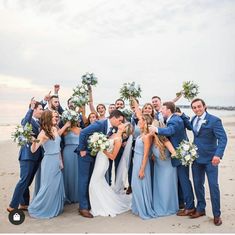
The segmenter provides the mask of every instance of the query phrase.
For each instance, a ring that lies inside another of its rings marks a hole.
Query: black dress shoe
[[[222,219],[219,217],[214,217],[214,223],[216,226],[220,226],[222,223]]]

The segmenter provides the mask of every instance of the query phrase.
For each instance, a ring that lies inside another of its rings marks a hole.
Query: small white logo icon
[[[17,213],[16,212],[13,216],[13,220],[16,221],[20,221],[20,215]]]

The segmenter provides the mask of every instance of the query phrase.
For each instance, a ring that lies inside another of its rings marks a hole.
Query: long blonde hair
[[[154,134],[154,142],[155,146],[159,149],[160,155],[160,159],[162,160],[166,160],[165,149],[164,143],[161,141],[158,135]],[[162,125],[159,121],[155,120],[152,122],[152,126],[153,125],[157,127],[161,127]]]
[[[150,114],[142,114],[141,118],[142,118],[145,123],[144,128],[143,127],[142,131],[144,134],[148,134],[149,132],[149,127],[148,126],[152,124],[153,120],[153,119]]]

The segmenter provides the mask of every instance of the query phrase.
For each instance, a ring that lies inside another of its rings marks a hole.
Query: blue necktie
[[[155,112],[155,117],[159,122],[159,113],[161,112],[157,112],[156,114]]]
[[[193,127],[194,132],[197,134],[198,132],[199,122],[201,119],[199,116],[194,126]]]

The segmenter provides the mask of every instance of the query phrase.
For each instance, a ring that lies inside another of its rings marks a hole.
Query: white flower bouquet
[[[94,156],[100,151],[108,150],[108,149],[110,146],[110,142],[108,138],[105,134],[97,132],[96,132],[89,136],[88,141],[88,147],[91,151],[91,155]]]
[[[17,146],[22,146],[27,145],[32,142],[32,137],[34,134],[32,130],[32,125],[30,123],[26,123],[26,125],[24,127],[20,125],[17,125],[16,129],[14,133],[12,133],[12,137],[13,141],[17,143],[19,145]]]
[[[132,83],[124,83],[120,90],[120,95],[122,99],[130,100],[132,98],[137,98],[141,97],[141,91],[142,91],[140,87],[140,85],[136,85],[135,82],[130,82]]]
[[[76,122],[80,121],[80,117],[78,113],[75,111],[71,109],[65,109],[63,113],[62,114],[61,118],[64,123],[68,121],[75,122]]]
[[[199,86],[196,84],[192,82],[194,81],[187,81],[183,82],[183,88],[182,92],[179,92],[175,94],[178,96],[182,93],[183,93],[183,96],[190,101],[191,100],[196,97],[199,93],[198,88],[199,90]]]
[[[191,164],[198,156],[197,149],[198,149],[196,145],[188,141],[184,140],[180,143],[179,147],[176,150],[176,154],[175,158],[179,159],[181,161],[182,165],[187,166]]]
[[[73,89],[73,93],[71,101],[74,105],[74,106],[79,107],[81,107],[87,104],[88,104],[89,100],[88,87],[85,85],[77,85],[76,88]]]
[[[94,73],[86,73],[86,74],[82,76],[82,84],[89,86],[90,85],[95,85],[99,82],[98,81],[97,77],[95,77]]]

